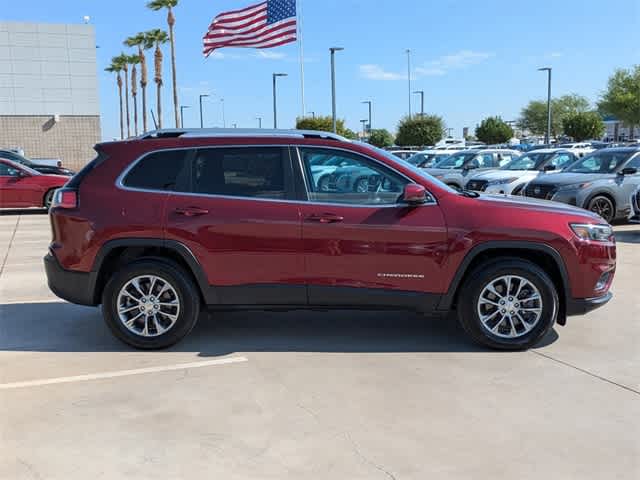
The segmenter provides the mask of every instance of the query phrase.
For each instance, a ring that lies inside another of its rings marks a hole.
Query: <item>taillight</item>
[[[54,196],[52,204],[52,208],[56,208],[73,209],[78,206],[78,195],[76,190],[63,188],[57,190]]]

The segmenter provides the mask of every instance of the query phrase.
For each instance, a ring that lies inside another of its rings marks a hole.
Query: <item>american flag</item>
[[[265,1],[242,9],[221,13],[214,18],[204,38],[204,55],[208,56],[216,49],[226,47],[264,48],[271,48],[296,41],[297,22],[296,13],[296,0],[267,0]]]

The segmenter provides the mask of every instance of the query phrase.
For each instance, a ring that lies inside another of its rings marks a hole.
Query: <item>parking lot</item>
[[[469,343],[455,322],[429,319],[401,312],[222,313],[210,318],[204,314],[193,333],[175,348],[159,352],[134,351],[116,341],[103,322],[99,310],[61,302],[47,289],[42,263],[50,233],[46,214],[0,215],[0,479],[173,478],[299,478],[388,479],[464,478],[637,479],[640,475],[640,225],[617,226],[618,271],[613,290],[616,296],[609,305],[582,318],[570,318],[567,327],[558,326],[538,347],[526,353],[503,353],[484,350]]]

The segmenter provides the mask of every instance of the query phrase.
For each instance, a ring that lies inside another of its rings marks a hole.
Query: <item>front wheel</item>
[[[198,318],[200,307],[200,298],[196,286],[187,273],[178,266],[161,260],[147,259],[134,262],[117,271],[105,287],[102,298],[104,318],[108,326],[117,338],[131,346],[141,349],[159,349],[168,347],[178,342],[192,330]]]
[[[588,210],[592,211],[602,217],[607,223],[611,223],[615,218],[615,207],[612,201],[606,196],[598,195],[591,200],[588,205]]]
[[[556,322],[559,308],[559,301],[556,287],[548,275],[536,265],[528,261],[517,259],[503,259],[483,266],[472,272],[462,286],[458,304],[458,314],[461,325],[473,340],[488,347],[504,350],[523,350],[534,346],[546,335]]]

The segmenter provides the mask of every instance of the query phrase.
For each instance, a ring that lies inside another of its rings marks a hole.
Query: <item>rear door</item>
[[[307,303],[299,203],[295,201],[289,147],[271,146],[242,146],[238,147],[211,147],[194,149],[190,152],[186,182],[178,182],[174,192],[168,197],[166,213],[167,218],[166,239],[180,242],[189,248],[204,270],[216,303],[234,305],[303,305]]]
[[[446,227],[440,208],[433,199],[424,205],[413,208],[399,202],[404,187],[410,180],[373,159],[354,153],[336,149],[301,147],[299,151],[299,164],[303,177],[300,181],[307,192],[308,200],[301,207],[305,260],[310,304],[340,306],[406,306],[429,308],[427,304],[435,297],[427,294],[441,291],[442,287],[438,273],[444,257],[446,242]],[[310,166],[322,156],[327,158],[341,156],[351,167],[333,172],[327,188],[314,184]]]

